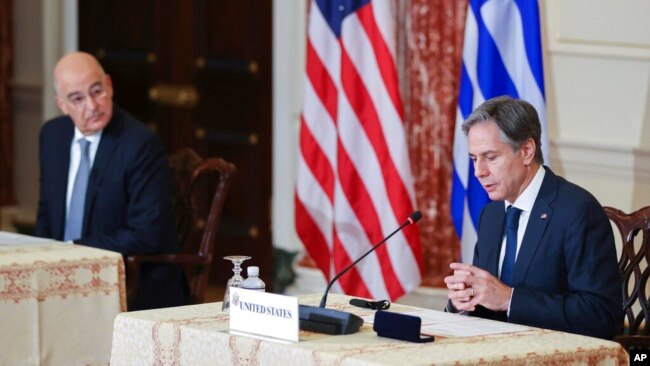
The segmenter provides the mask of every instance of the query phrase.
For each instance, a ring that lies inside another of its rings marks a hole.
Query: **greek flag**
[[[546,113],[540,23],[538,4],[536,0],[471,0],[468,6],[464,40],[463,58],[453,152],[454,162],[451,202],[451,214],[456,231],[461,240],[461,260],[466,263],[472,263],[474,245],[476,241],[476,230],[481,210],[489,200],[487,194],[474,175],[474,170],[468,155],[467,139],[461,128],[463,122],[475,108],[487,99],[502,95],[506,95],[526,100],[537,109],[542,127],[542,149],[546,160],[548,160],[548,150],[546,122]]]

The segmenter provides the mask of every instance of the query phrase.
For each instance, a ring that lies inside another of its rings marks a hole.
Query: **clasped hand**
[[[508,310],[512,289],[488,272],[472,265],[460,263],[451,263],[450,268],[454,271],[452,275],[445,277],[444,281],[449,291],[448,296],[455,308],[459,311],[474,311],[477,305],[481,305],[486,308],[495,311],[504,311]]]

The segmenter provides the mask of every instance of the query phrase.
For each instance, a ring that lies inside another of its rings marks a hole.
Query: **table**
[[[0,233],[0,345],[0,365],[105,365],[109,363],[113,322],[117,314],[126,309],[125,274],[122,256],[118,253],[94,248],[23,236],[20,245],[7,245],[7,241],[1,240],[9,233]]]
[[[115,320],[111,361],[111,366],[130,365],[434,365],[484,364],[489,365],[541,364],[628,365],[628,355],[618,343],[567,333],[533,328],[524,332],[461,338],[449,338],[437,337],[434,343],[419,344],[378,337],[369,324],[364,324],[359,333],[350,335],[332,336],[301,331],[299,343],[284,344],[248,337],[228,334],[228,314],[221,312],[221,302],[198,305],[127,313],[120,314]],[[328,300],[328,308],[349,311],[361,316],[372,314],[372,310],[357,308],[347,305],[348,297],[332,294]],[[321,295],[298,296],[301,304],[317,305]],[[414,311],[415,307],[393,304],[389,311]]]

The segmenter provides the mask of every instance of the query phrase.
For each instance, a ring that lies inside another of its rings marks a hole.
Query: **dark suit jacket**
[[[609,221],[598,201],[587,191],[556,175],[546,166],[546,174],[532,210],[516,261],[513,285],[514,290],[510,305],[509,322],[575,333],[602,338],[611,338],[620,331],[623,317],[622,306],[622,286],[617,261],[614,239]],[[505,216],[504,201],[495,201],[485,207],[480,217],[477,242],[474,254],[474,265],[484,269],[497,277]],[[497,313],[479,306],[472,315],[506,321],[506,312]]]
[[[113,117],[103,132],[94,161],[89,179],[85,203],[82,237],[76,243],[118,252],[124,255],[137,254],[174,253],[180,251],[178,247],[171,203],[171,176],[166,153],[161,141],[142,124],[120,108],[114,107]],[[62,116],[49,121],[42,127],[39,141],[40,177],[40,193],[36,231],[38,236],[63,240],[66,211],[66,195],[70,156],[70,148],[74,134],[74,124],[68,116]],[[134,308],[152,308],[184,304],[184,285],[180,269],[167,266],[146,266],[141,273],[140,289],[137,295]]]

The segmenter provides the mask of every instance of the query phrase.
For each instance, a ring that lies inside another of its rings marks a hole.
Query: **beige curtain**
[[[12,35],[12,0],[2,0],[0,3],[0,205],[6,205],[15,203],[13,192],[13,125],[11,95],[12,67],[13,52]]]
[[[452,169],[452,156],[457,97],[462,56],[462,47],[467,0],[402,0],[407,2],[405,18],[405,35],[400,36],[403,61],[404,100],[412,169],[414,174],[417,205],[423,215],[423,219],[419,225],[424,253],[424,269],[423,286],[443,286],[443,278],[450,273],[448,263],[459,260],[460,252],[459,243],[450,216],[450,196]]]

